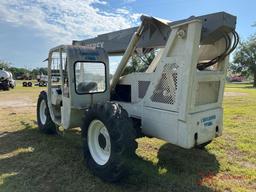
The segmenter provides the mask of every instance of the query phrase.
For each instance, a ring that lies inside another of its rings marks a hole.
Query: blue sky
[[[192,15],[198,16],[215,12],[224,11],[237,16],[237,30],[241,38],[245,39],[252,34],[256,32],[256,28],[251,25],[256,22],[256,16],[255,12],[256,0],[166,0],[72,0],[0,0],[0,60],[5,60],[11,62],[13,66],[31,68],[46,66],[42,61],[46,58],[49,49],[59,44],[70,44],[73,39],[80,40],[110,31],[126,28],[137,25],[141,14],[145,14],[170,20],[177,20],[186,18]]]

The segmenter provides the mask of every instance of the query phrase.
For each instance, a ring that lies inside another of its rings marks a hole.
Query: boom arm
[[[171,22],[170,21],[164,22],[160,20],[153,17],[141,16],[141,19],[144,24],[143,34],[141,36],[140,40],[138,41],[137,48],[157,48],[164,47],[171,31],[171,26],[190,21],[194,19],[198,19],[202,21],[203,29],[201,35],[201,44],[210,44],[221,38],[223,36],[223,32],[228,33],[235,30],[236,22],[236,17],[224,12],[220,12],[218,13],[210,14],[202,16],[197,17],[193,16],[187,19]],[[126,29],[108,33],[97,36],[97,37],[80,41],[73,41],[73,45],[76,45],[92,47],[100,47],[104,48],[109,55],[114,55],[123,54],[127,48],[132,37],[135,32],[137,31],[138,27],[134,27]]]
[[[118,82],[119,79],[130,57],[134,51],[136,47],[136,45],[140,38],[141,34],[143,31],[143,26],[144,28],[143,21],[141,25],[134,34],[123,56],[121,60],[119,65],[118,66],[114,75],[111,82],[110,89],[113,90]]]
[[[234,31],[236,23],[236,17],[231,15],[224,12],[219,12],[221,13],[217,13],[196,17],[193,16],[187,19],[174,22],[164,22],[160,20],[153,17],[141,16],[142,24],[138,27],[131,28],[101,35],[95,38],[90,39],[81,41],[73,41],[73,45],[77,45],[91,47],[100,47],[104,48],[109,55],[124,54],[120,63],[115,73],[111,83],[111,90],[115,90],[114,89],[130,57],[136,48],[159,48],[164,47],[171,31],[171,27],[179,24],[188,22],[192,20],[198,19],[202,21],[201,41],[200,43],[201,45],[210,44],[220,39],[223,35]]]

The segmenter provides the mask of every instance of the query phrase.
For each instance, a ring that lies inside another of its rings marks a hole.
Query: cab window
[[[100,93],[105,91],[106,89],[106,77],[105,64],[100,62],[76,62],[75,65],[75,88],[77,93],[79,94],[96,93]]]

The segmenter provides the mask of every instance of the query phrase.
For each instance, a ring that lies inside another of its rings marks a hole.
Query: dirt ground
[[[11,100],[9,99],[4,101],[0,101],[0,108],[5,109],[12,108],[29,107],[35,107],[36,105],[36,103],[33,103],[30,98],[26,97],[28,98],[23,97],[20,97],[16,98],[12,98]]]
[[[15,131],[15,126],[14,128],[15,122],[16,124],[19,119],[27,118],[27,116],[34,120],[36,124],[36,105],[39,92],[43,90],[44,89],[36,87],[30,88],[23,88],[19,86],[9,91],[0,91],[0,125],[2,125],[6,128],[4,130],[0,128],[0,133],[2,132],[11,131]],[[10,124],[14,124],[11,127]]]
[[[15,107],[19,108],[20,107],[35,107],[39,92],[43,90],[45,90],[45,88],[33,87],[28,87],[24,88],[19,85],[14,89],[10,89],[10,91],[0,91],[0,108],[7,108],[11,107],[11,108]]]

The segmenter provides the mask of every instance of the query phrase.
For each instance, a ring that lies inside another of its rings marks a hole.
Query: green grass
[[[11,100],[18,98],[25,97],[30,100],[33,105],[24,107],[0,108],[0,192],[27,191],[76,191],[132,191],[236,191],[255,191],[256,185],[256,89],[252,89],[249,84],[227,84],[226,91],[233,92],[247,93],[242,96],[230,96],[224,98],[224,131],[223,136],[216,139],[203,150],[185,150],[157,139],[142,138],[138,140],[139,146],[137,153],[138,157],[131,162],[130,176],[119,183],[113,184],[106,183],[91,174],[84,165],[81,149],[80,131],[76,129],[65,132],[62,136],[49,136],[41,134],[37,129],[35,113],[35,105],[38,93],[42,88],[22,88],[20,85],[15,89],[8,92],[0,92],[0,101],[7,99]]]

